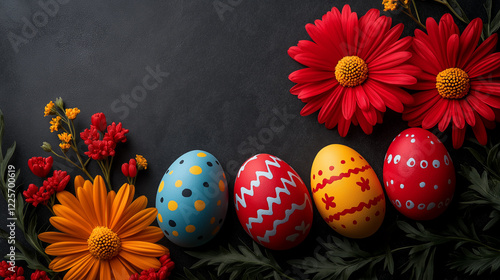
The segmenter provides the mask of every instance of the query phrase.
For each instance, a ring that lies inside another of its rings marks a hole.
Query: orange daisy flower
[[[164,236],[162,232],[158,227],[149,225],[156,219],[157,212],[156,208],[147,208],[147,199],[144,195],[134,200],[135,187],[125,183],[116,194],[113,190],[107,193],[105,183],[101,176],[96,176],[93,186],[90,181],[86,181],[79,175],[75,179],[75,190],[76,196],[66,191],[57,193],[57,198],[61,204],[56,204],[53,208],[55,215],[49,219],[51,224],[61,232],[45,232],[38,235],[39,239],[50,244],[45,250],[48,255],[58,256],[50,263],[49,268],[56,272],[69,271],[65,274],[64,279],[129,279],[130,275],[152,268],[157,269],[162,266],[158,258],[169,252],[163,245],[154,244]]]

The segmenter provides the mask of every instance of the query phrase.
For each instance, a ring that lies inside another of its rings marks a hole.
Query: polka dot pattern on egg
[[[226,177],[218,160],[211,154],[204,151],[196,150],[184,154],[175,160],[168,168],[159,185],[157,194],[156,205],[158,212],[157,220],[166,237],[172,242],[182,247],[198,247],[208,242],[221,230],[228,206],[228,194]]]

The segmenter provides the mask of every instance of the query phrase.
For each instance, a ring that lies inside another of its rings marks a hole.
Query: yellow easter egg
[[[344,145],[332,144],[319,151],[314,160],[311,171],[311,188],[314,202],[320,214],[330,227],[344,236],[352,238],[364,238],[370,236],[376,232],[382,224],[385,214],[385,196],[381,185],[374,171],[368,162],[357,152],[353,149]]]

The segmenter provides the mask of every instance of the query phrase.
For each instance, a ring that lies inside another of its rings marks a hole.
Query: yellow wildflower
[[[65,132],[64,133],[58,134],[59,139],[62,141],[59,145],[62,150],[65,151],[69,149],[71,145],[69,142],[72,140],[72,134],[69,134]]]
[[[65,151],[69,149],[71,145],[68,143],[60,143],[59,145],[62,150]]]
[[[55,105],[51,100],[45,107],[44,113],[44,117],[48,116],[49,115],[55,115],[56,112],[54,106]]]
[[[59,139],[63,142],[69,143],[72,139],[72,134],[69,134],[65,132],[64,133],[58,134]]]
[[[398,5],[397,6],[398,2],[397,0],[383,0],[382,3],[384,6],[384,11],[392,11],[396,10]],[[405,0],[406,2],[409,0]]]
[[[50,122],[51,126],[50,127],[51,132],[58,131],[58,130],[60,126],[61,117],[59,116],[55,117],[57,118],[52,118],[52,120]]]
[[[141,155],[136,155],[136,158],[135,159],[137,163],[139,171],[140,170],[147,169],[147,160]]]
[[[80,112],[81,111],[77,108],[67,108],[65,111],[65,113],[68,118],[68,119],[72,120],[76,118],[76,117]]]

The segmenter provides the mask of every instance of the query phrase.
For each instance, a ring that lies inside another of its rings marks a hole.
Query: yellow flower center
[[[437,75],[436,80],[436,87],[439,93],[443,98],[454,99],[458,99],[463,97],[467,95],[469,91],[470,87],[469,77],[467,73],[463,70],[459,68],[449,68],[442,71]]]
[[[347,87],[352,87],[357,86],[361,84],[365,81],[368,76],[368,67],[364,60],[356,56],[347,56],[340,59],[335,68],[335,76],[340,85]]]
[[[94,257],[98,259],[107,260],[111,259],[116,256],[119,252],[121,247],[121,241],[117,234],[110,229],[104,226],[100,226],[94,228],[90,236],[87,241],[89,251]]]

